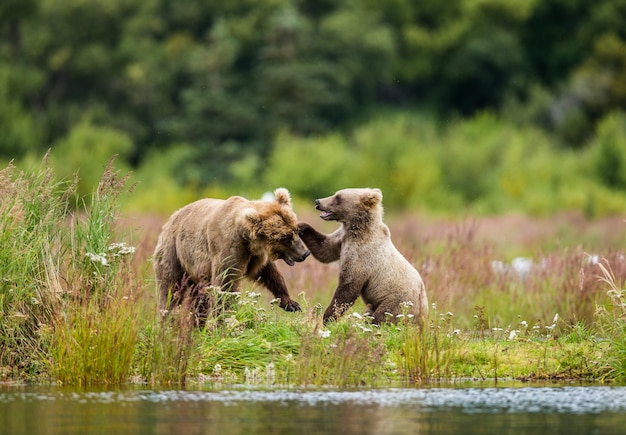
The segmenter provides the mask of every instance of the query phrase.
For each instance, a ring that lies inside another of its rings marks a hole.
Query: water
[[[626,433],[626,387],[591,386],[466,388],[402,388],[343,391],[331,390],[260,389],[196,390],[160,390],[78,391],[55,388],[0,386],[0,434],[168,434],[172,433],[191,434],[343,434],[542,434],[611,434]]]

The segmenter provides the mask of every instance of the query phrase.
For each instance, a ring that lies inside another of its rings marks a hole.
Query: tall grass
[[[72,207],[69,201],[76,185],[72,182],[56,182],[45,158],[41,168],[30,172],[20,172],[11,164],[0,172],[0,307],[0,377],[32,376],[43,372],[47,346],[50,341],[58,306],[57,302],[62,295],[62,283],[60,277],[50,271],[57,263],[58,256],[66,254],[66,248],[63,244],[64,234],[58,223],[66,219]]]
[[[599,324],[601,329],[609,339],[611,344],[611,351],[609,354],[608,364],[611,369],[611,376],[620,381],[626,381],[626,291],[623,278],[616,277],[609,262],[605,261],[599,264],[602,274],[602,280],[608,287],[607,293],[612,303],[598,307]]]

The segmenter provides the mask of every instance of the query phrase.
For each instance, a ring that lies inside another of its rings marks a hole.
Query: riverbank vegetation
[[[302,313],[286,313],[271,302],[268,292],[249,283],[242,294],[232,295],[232,304],[201,329],[193,327],[193,318],[183,309],[164,315],[158,308],[150,257],[163,218],[121,214],[122,199],[134,195],[132,178],[115,169],[111,160],[85,208],[76,203],[77,180],[59,180],[45,160],[38,169],[24,172],[10,165],[0,171],[0,269],[0,381],[56,382],[69,385],[125,384],[135,381],[152,385],[233,383],[302,386],[344,386],[510,379],[592,380],[608,382],[626,380],[625,239],[623,218],[590,222],[581,215],[559,215],[540,222],[514,216],[447,223],[445,219],[427,219],[415,213],[391,214],[387,219],[397,246],[423,274],[432,308],[423,331],[408,324],[374,326],[360,314],[364,308],[360,303],[338,322],[324,326],[320,316],[336,285],[336,265],[324,265],[310,259],[291,268],[280,264],[291,292],[304,308]],[[299,216],[329,230],[332,224],[319,221],[309,204],[295,207]]]

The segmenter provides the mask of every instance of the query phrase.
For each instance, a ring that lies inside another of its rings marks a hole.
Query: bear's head
[[[274,191],[274,201],[254,201],[251,206],[244,210],[244,214],[249,227],[249,237],[252,251],[256,253],[266,253],[271,260],[281,259],[291,266],[298,262],[303,261],[311,254],[298,234],[297,218],[292,208],[289,192],[284,188],[279,188]]]
[[[380,189],[376,188],[350,188],[337,191],[333,196],[315,200],[316,209],[321,211],[321,218],[328,221],[338,221],[345,224],[350,224],[365,223],[374,220],[374,218],[382,218],[382,193]]]

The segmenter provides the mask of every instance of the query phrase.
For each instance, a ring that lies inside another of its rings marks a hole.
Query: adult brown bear
[[[382,192],[378,189],[362,188],[364,189],[344,189],[337,192],[332,196],[316,200],[316,208],[322,212],[320,217],[325,220],[333,220],[341,223],[340,228],[328,235],[320,233],[307,223],[299,222],[300,235],[315,258],[324,263],[340,260],[340,270],[339,281],[332,300],[324,314],[324,322],[338,318],[348,310],[360,296],[371,310],[375,324],[387,321],[396,323],[400,313],[410,314],[420,323],[428,312],[428,302],[424,284],[418,271],[405,259],[392,242],[389,228],[383,223]]]
[[[154,254],[154,268],[160,292],[161,307],[167,309],[182,302],[192,292],[202,291],[210,285],[224,291],[239,291],[243,276],[261,284],[280,300],[280,306],[287,311],[301,311],[299,304],[290,297],[284,279],[272,261],[281,259],[291,266],[306,259],[310,253],[298,235],[297,218],[292,208],[289,192],[282,187],[274,191],[275,201],[251,201],[236,195],[225,200],[207,198],[192,203],[175,212],[164,225],[160,234]],[[195,313],[201,316],[207,313]]]

